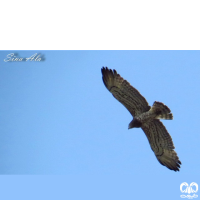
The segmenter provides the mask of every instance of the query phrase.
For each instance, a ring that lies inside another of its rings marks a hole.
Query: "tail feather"
[[[171,111],[167,106],[160,102],[155,101],[151,109],[151,111],[157,114],[156,119],[167,119],[172,120],[173,118],[173,113],[172,115]]]
[[[156,117],[156,119],[165,119],[172,120],[173,118],[173,114],[171,113],[167,113],[169,114],[161,114]]]

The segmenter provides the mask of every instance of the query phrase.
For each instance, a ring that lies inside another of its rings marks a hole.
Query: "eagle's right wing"
[[[155,155],[160,163],[170,169],[175,171],[179,171],[180,165],[181,163],[177,154],[174,150],[175,147],[174,146],[172,139],[170,135],[163,124],[159,119],[154,119],[152,120],[142,124],[142,128],[146,135],[150,144],[152,150],[154,151]]]
[[[118,74],[117,74],[116,70],[112,70],[104,67],[101,69],[102,73],[102,78],[105,85],[108,90],[112,93],[114,97],[124,105],[129,111],[132,115],[133,116],[137,116],[137,115],[147,111],[151,108],[150,107],[148,104],[148,103],[144,97],[140,94],[138,90],[131,86],[130,83],[125,80]]]

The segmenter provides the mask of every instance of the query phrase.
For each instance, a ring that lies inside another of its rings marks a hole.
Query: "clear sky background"
[[[21,199],[45,199],[47,194],[56,199],[99,200],[106,199],[145,199],[149,198],[156,199],[180,199],[180,183],[185,182],[196,182],[200,185],[200,135],[199,131],[200,95],[200,51],[0,51],[0,171],[0,175],[47,175],[45,176],[1,176],[0,184],[2,192],[11,200],[17,195],[21,195]],[[173,172],[160,164],[152,151],[145,135],[141,129],[134,129],[128,130],[128,125],[132,117],[125,107],[117,101],[105,87],[102,81],[101,69],[102,65],[114,69],[146,98],[151,106],[155,100],[162,102],[170,108],[174,116],[172,121],[162,120],[172,138],[182,164],[179,172]],[[3,62],[9,53],[17,53],[19,57],[27,58],[36,53],[41,53],[44,59],[41,63],[36,61],[18,62]]]

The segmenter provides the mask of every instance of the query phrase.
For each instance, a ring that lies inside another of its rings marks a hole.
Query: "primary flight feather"
[[[178,157],[176,152],[174,150],[175,148],[171,137],[165,127],[159,119],[173,119],[173,116],[170,110],[167,106],[160,102],[155,101],[151,108],[148,103],[144,97],[140,94],[138,90],[131,86],[130,83],[125,80],[118,74],[116,70],[112,70],[107,68],[106,66],[101,69],[102,74],[102,78],[105,85],[108,90],[112,93],[115,98],[119,101],[126,107],[133,117],[133,119],[130,123],[128,128],[141,127],[147,137],[150,144],[151,148],[155,154],[156,157],[160,163],[170,169],[170,170],[179,171],[180,165],[181,163]]]

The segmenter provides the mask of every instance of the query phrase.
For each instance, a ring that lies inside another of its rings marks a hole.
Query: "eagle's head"
[[[140,128],[142,124],[140,121],[134,118],[129,124],[128,129],[135,128]]]

